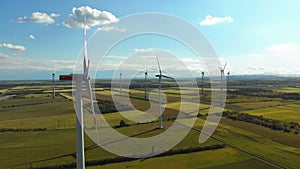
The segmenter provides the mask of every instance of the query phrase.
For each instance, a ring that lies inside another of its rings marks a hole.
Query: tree
[[[120,120],[119,126],[122,127],[128,126],[128,125],[124,120]]]

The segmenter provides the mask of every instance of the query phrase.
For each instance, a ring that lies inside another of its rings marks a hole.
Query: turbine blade
[[[96,116],[94,106],[92,92],[92,90],[89,76],[88,74],[90,62],[88,58],[87,48],[87,44],[86,33],[87,32],[86,27],[86,14],[84,17],[84,55],[83,68],[84,76],[86,84],[89,97],[90,105],[91,110],[93,115],[93,122],[96,130],[97,144],[99,144],[98,129],[96,118]]]
[[[227,65],[227,61],[224,66],[223,70],[225,70],[225,69]]]
[[[162,75],[161,75],[162,77],[170,79],[175,79],[171,77],[170,76]]]
[[[84,74],[87,74],[88,70],[89,61],[88,60],[87,47],[86,32],[86,15],[84,18],[84,62],[83,64]]]
[[[163,75],[155,75],[155,77],[161,77],[170,79],[174,79],[174,78],[169,76]]]
[[[158,62],[159,72],[161,76],[161,69],[159,61],[157,54],[156,53],[157,64]]]
[[[94,106],[93,99],[92,90],[91,86],[90,79],[86,79],[85,81],[86,83],[88,94],[88,95],[90,102],[90,108],[92,112],[93,116],[93,122],[96,130],[97,138],[97,143],[99,144],[98,129],[96,118],[96,116]]]

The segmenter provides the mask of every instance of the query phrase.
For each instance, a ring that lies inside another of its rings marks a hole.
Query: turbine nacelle
[[[224,75],[224,71],[227,65],[227,61],[222,69],[222,67],[219,67],[219,68],[221,72],[221,76]]]

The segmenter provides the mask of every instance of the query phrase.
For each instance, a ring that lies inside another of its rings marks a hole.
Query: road
[[[9,99],[11,97],[17,96],[15,95],[8,95],[6,96],[0,97],[0,101],[7,99]]]
[[[210,136],[198,129],[194,128],[192,128],[192,129],[201,133],[201,132],[206,135],[210,137],[210,138],[227,146],[240,152],[241,153],[258,160],[264,163],[279,169],[284,169],[286,168],[282,166],[273,162],[256,155],[252,153],[246,151],[234,146],[231,144],[225,142],[212,136]]]

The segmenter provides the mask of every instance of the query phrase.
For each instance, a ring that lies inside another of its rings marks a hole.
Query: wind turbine
[[[59,76],[59,80],[63,80],[72,81],[72,79],[75,83],[75,98],[76,120],[76,162],[77,168],[84,169],[85,169],[85,165],[84,144],[84,138],[83,109],[82,88],[82,82],[84,82],[87,88],[88,94],[89,95],[90,107],[93,117],[93,122],[96,130],[97,140],[97,144],[99,144],[98,129],[93,101],[92,91],[89,73],[89,69],[90,65],[88,58],[87,50],[86,29],[86,16],[84,16],[84,51],[83,70],[83,74],[79,74],[61,75]]]
[[[52,97],[54,100],[55,96],[55,72],[52,72]]]
[[[202,96],[204,93],[204,71],[200,72],[202,73]]]
[[[147,80],[148,72],[147,74],[147,69],[146,67],[145,74],[145,90],[144,93],[145,91],[144,97],[146,101],[147,99]]]
[[[227,92],[229,92],[229,80],[230,72],[227,72]]]
[[[89,73],[89,68],[90,64],[88,59],[87,50],[86,29],[86,15],[84,18],[84,53],[83,70],[83,74],[77,74],[73,75],[73,78],[75,78],[76,93],[76,111],[77,115],[76,122],[76,141],[77,139],[76,146],[76,158],[77,168],[84,169],[85,167],[84,143],[83,111],[82,88],[82,82],[85,82],[89,96],[90,106],[93,116],[93,121],[96,129],[97,139],[98,139],[98,133],[98,129],[96,121],[96,116],[94,108],[93,100],[92,91]],[[99,144],[99,140],[98,140],[98,144]]]
[[[223,88],[223,79],[225,76],[224,71],[227,65],[227,61],[222,69],[222,67],[219,67],[219,68],[221,72],[221,91],[220,98],[220,102],[222,102]]]
[[[122,71],[120,74],[120,86],[119,91],[121,95],[122,92]]]
[[[173,79],[173,78],[162,74],[162,73],[158,57],[156,54],[157,64],[158,62],[159,74],[154,76],[159,78],[159,121],[158,128],[162,129],[163,127],[162,122],[163,118],[162,120],[162,114],[161,101],[162,103],[161,96],[161,82],[162,78],[164,78]]]

